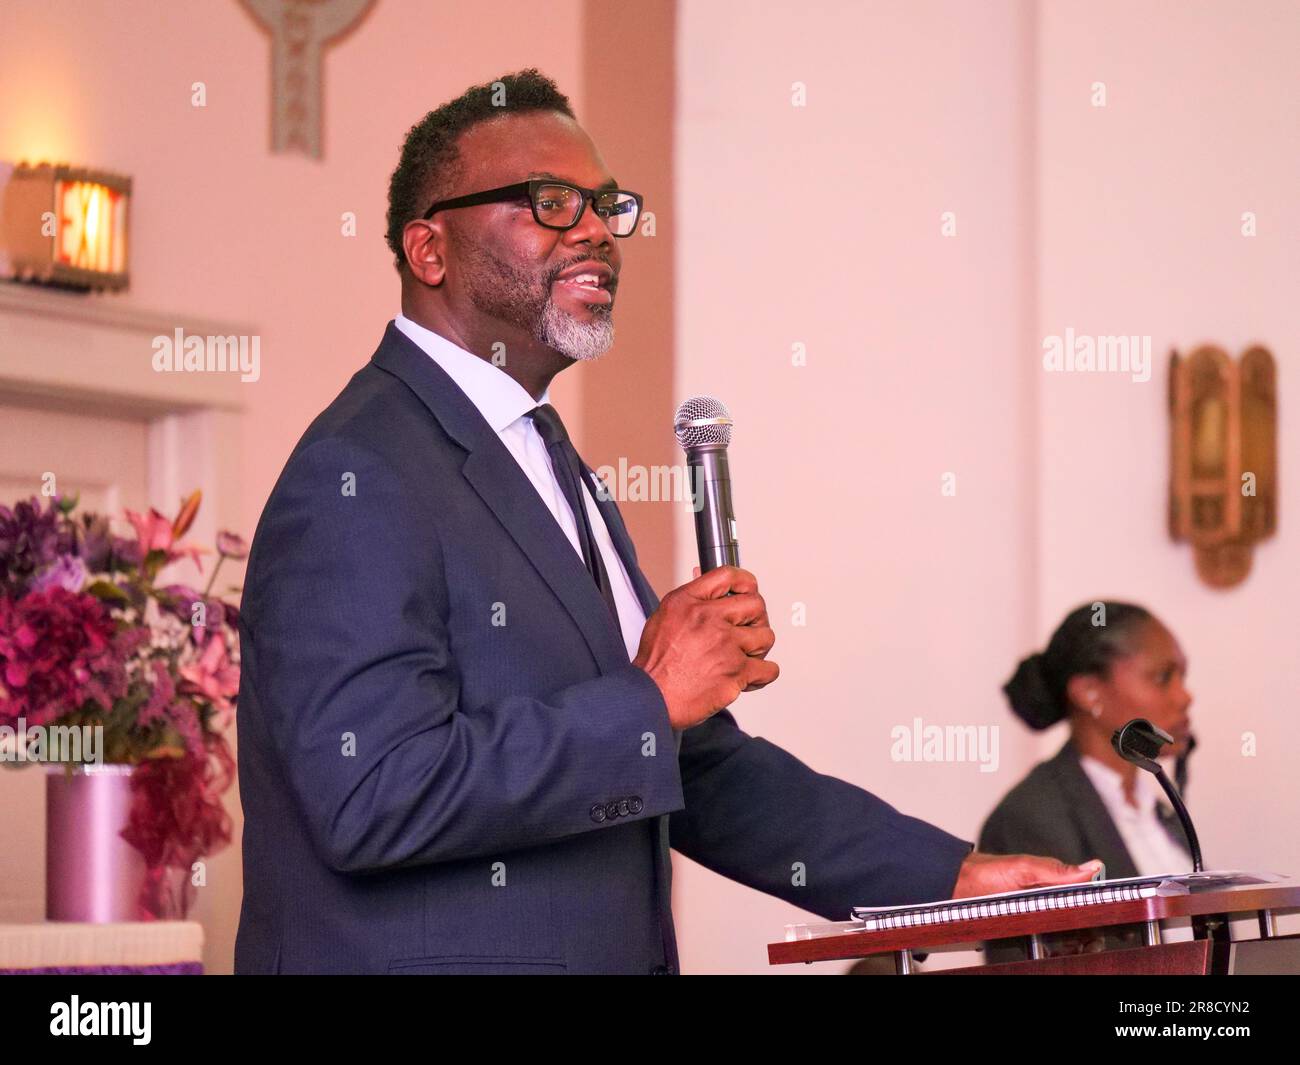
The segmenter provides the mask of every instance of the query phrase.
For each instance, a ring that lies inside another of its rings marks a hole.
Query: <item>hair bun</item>
[[[1051,691],[1044,671],[1042,654],[1034,653],[1022,660],[1011,679],[1003,686],[1003,690],[1014,713],[1032,729],[1043,730],[1060,721],[1066,716],[1064,707]]]

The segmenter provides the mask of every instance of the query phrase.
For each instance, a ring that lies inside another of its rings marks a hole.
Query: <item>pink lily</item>
[[[150,551],[162,551],[169,563],[184,557],[191,557],[202,573],[202,562],[200,556],[206,549],[195,545],[175,542],[174,524],[153,508],[151,508],[146,516],[130,510],[125,511],[126,518],[133,526],[142,549],[146,553]]]
[[[186,690],[201,695],[211,703],[224,720],[234,711],[230,698],[238,695],[240,671],[238,666],[230,661],[225,642],[221,637],[214,637],[209,640],[197,661],[193,664],[180,667],[179,672],[185,683]]]

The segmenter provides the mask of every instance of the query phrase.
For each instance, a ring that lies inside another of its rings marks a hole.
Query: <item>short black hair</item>
[[[1070,612],[1057,628],[1043,652],[1032,654],[1020,662],[1015,673],[1002,689],[1012,709],[1020,719],[1035,730],[1044,729],[1066,717],[1069,711],[1068,681],[1079,674],[1106,676],[1113,660],[1132,653],[1136,630],[1155,618],[1145,607],[1127,602],[1098,601],[1082,605]]]
[[[409,130],[403,145],[399,162],[390,179],[386,239],[398,269],[404,264],[403,231],[407,222],[421,216],[431,203],[443,198],[457,177],[459,160],[458,140],[462,134],[476,125],[506,113],[553,111],[576,118],[567,97],[557,89],[556,83],[533,67],[475,86],[429,113]]]

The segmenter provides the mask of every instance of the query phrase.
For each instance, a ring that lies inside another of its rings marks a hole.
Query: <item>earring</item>
[[[1103,708],[1101,704],[1098,700],[1094,699],[1091,703],[1089,707],[1090,712],[1095,719],[1099,719],[1101,715]]]

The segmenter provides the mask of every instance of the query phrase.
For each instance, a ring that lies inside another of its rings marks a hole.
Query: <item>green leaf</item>
[[[100,580],[94,582],[87,587],[86,591],[102,600],[118,602],[128,602],[128,596],[120,587],[110,581]]]

